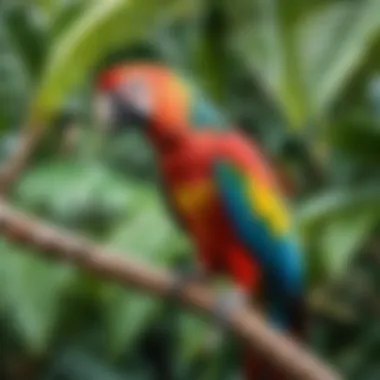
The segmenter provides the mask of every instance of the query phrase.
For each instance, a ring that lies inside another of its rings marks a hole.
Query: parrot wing
[[[235,158],[227,157],[220,157],[214,164],[214,178],[218,195],[221,199],[222,205],[236,235],[262,268],[264,296],[269,316],[274,324],[281,329],[289,330],[301,337],[305,334],[308,318],[308,313],[304,295],[304,271],[302,258],[292,231],[292,225],[286,205],[267,172],[263,162],[257,162],[257,160],[248,165]]]
[[[263,268],[265,282],[289,295],[294,295],[302,293],[303,281],[303,274],[302,259],[292,231],[292,225],[287,207],[274,183],[267,174],[265,164],[255,160],[250,165],[230,154],[219,158],[214,162],[213,173],[217,191],[225,211],[235,233]]]

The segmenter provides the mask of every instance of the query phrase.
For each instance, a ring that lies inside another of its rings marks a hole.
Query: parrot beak
[[[121,100],[118,95],[110,93],[104,93],[100,92],[94,95],[93,110],[94,117],[101,130],[105,132],[118,132],[124,129],[124,127],[145,125],[145,117],[127,102]]]

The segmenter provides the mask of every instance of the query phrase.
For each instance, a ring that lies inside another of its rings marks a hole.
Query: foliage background
[[[342,371],[348,379],[370,380],[380,378],[380,367],[376,355],[380,350],[380,225],[380,0],[364,0],[242,0],[233,2],[221,0],[109,0],[105,1],[73,0],[3,0],[0,5],[0,154],[2,161],[15,150],[20,129],[44,125],[46,131],[37,151],[12,195],[12,201],[25,210],[126,252],[151,265],[189,265],[191,245],[171,221],[160,197],[151,148],[137,132],[130,132],[118,139],[107,139],[98,132],[91,121],[89,104],[92,77],[98,68],[121,59],[148,58],[166,62],[188,73],[207,96],[235,122],[261,143],[275,164],[290,179],[296,216],[305,247],[310,276],[310,298],[323,305],[323,312],[315,310],[310,337],[312,348]],[[214,327],[171,304],[100,281],[69,266],[47,262],[24,253],[23,249],[0,240],[0,378],[16,380],[206,379],[237,379],[239,351],[231,337],[224,336],[220,345],[213,343]]]

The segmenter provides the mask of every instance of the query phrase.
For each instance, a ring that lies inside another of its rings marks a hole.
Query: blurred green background
[[[90,116],[90,98],[93,75],[99,67],[125,59],[147,58],[165,62],[188,73],[205,95],[262,145],[291,186],[296,218],[304,245],[308,265],[313,316],[309,343],[313,350],[338,368],[347,379],[374,380],[380,378],[380,119],[380,0],[134,0],[33,0],[2,0],[0,8],[0,156],[3,162],[16,148],[20,129],[44,126],[45,132],[28,166],[11,195],[12,202],[25,211],[90,237],[96,241],[132,254],[151,265],[169,267],[191,263],[191,245],[172,222],[162,201],[150,147],[137,132],[129,132],[117,139],[106,138],[96,131]],[[21,248],[0,240],[0,378],[7,380],[188,380],[238,380],[239,351],[232,337],[224,336],[220,345],[213,343],[215,329],[208,323],[172,304],[109,284],[66,265],[51,263],[28,254]]]

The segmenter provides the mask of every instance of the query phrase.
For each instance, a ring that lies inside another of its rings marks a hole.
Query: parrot
[[[185,75],[162,63],[141,61],[128,61],[104,68],[96,77],[94,92],[96,119],[113,132],[132,126],[139,128],[151,144],[155,154],[165,200],[175,219],[187,234],[194,245],[196,258],[193,272],[180,274],[174,287],[222,274],[231,279],[233,289],[218,301],[215,311],[222,319],[227,321],[231,311],[241,303],[249,304],[258,298],[268,321],[275,329],[300,339],[305,327],[305,266],[289,204],[280,187],[275,174],[259,145],[228,120]],[[251,353],[247,353],[243,366],[246,380],[268,380],[287,378],[258,360]]]

